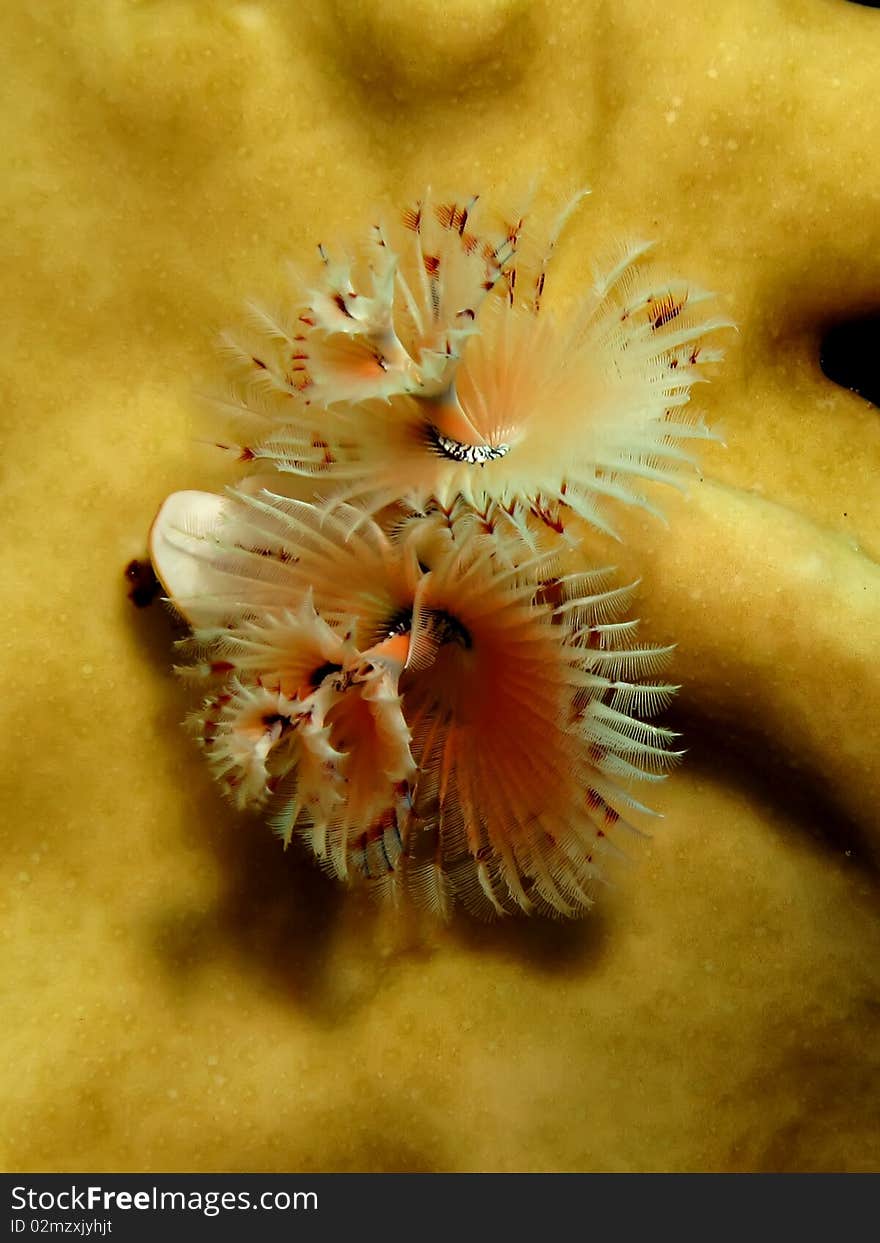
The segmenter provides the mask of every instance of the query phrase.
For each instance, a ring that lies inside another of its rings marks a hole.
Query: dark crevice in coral
[[[825,375],[834,382],[853,391],[880,407],[880,312],[871,315],[839,323],[828,330],[822,341],[820,349],[820,365]]]

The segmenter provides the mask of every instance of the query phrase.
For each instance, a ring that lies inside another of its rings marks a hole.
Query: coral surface
[[[681,0],[564,5],[541,0],[323,2],[46,2],[3,10],[3,78],[16,103],[4,113],[4,469],[5,669],[2,705],[4,934],[3,1166],[12,1169],[877,1169],[879,929],[877,920],[880,543],[878,409],[825,379],[818,342],[828,324],[877,309],[880,280],[876,90],[880,13],[842,0],[722,1],[704,12]],[[180,735],[180,688],[167,671],[169,637],[157,608],[133,610],[122,578],[161,497],[187,487],[222,488],[230,468],[198,440],[209,433],[191,398],[214,374],[213,337],[244,298],[265,296],[305,239],[323,238],[329,252],[360,229],[365,205],[416,196],[426,184],[490,187],[511,196],[532,177],[560,197],[585,184],[594,194],[567,226],[554,255],[560,310],[577,298],[585,256],[620,236],[655,238],[670,266],[721,295],[721,312],[741,325],[719,381],[699,394],[708,423],[722,425],[727,447],[707,446],[704,481],[665,501],[670,527],[634,515],[621,519],[620,580],[642,579],[636,606],[647,642],[679,644],[669,680],[684,683],[675,718],[691,754],[652,802],[666,817],[587,921],[407,924],[346,893],[220,801],[199,757]]]

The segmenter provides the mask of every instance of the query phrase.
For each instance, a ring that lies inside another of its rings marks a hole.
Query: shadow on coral
[[[856,393],[875,405],[880,407],[880,312],[841,322],[832,326],[823,337],[820,349],[820,365],[825,375],[837,384]]]
[[[490,15],[470,9],[466,38],[449,18],[437,21],[433,7],[427,7],[422,18],[397,6],[366,7],[335,0],[311,30],[315,49],[324,61],[328,76],[341,74],[349,91],[338,93],[339,108],[349,117],[373,116],[390,125],[398,126],[401,115],[430,109],[433,102],[461,104],[462,112],[482,99],[493,100],[510,91],[525,76],[541,43],[536,35],[534,15],[529,5],[513,1]],[[302,38],[302,21],[296,14],[296,38]]]
[[[778,1051],[771,1064],[757,1071],[747,1089],[752,1098],[766,1102],[766,1117],[776,1120],[774,1126],[746,1131],[736,1138],[724,1166],[728,1172],[823,1173],[875,1172],[880,1166],[880,1136],[876,1124],[876,1105],[880,1091],[880,1058],[877,1054],[880,1017],[876,1005],[865,1004],[858,1012],[814,1026],[806,1044],[800,1033],[779,1032]]]
[[[460,912],[454,918],[450,933],[458,944],[475,953],[487,953],[518,960],[522,966],[538,973],[580,973],[594,969],[600,960],[608,942],[608,919],[603,907],[608,895],[599,892],[595,907],[584,917],[573,920],[555,919],[518,915],[492,923],[481,923]]]
[[[143,560],[133,560],[120,569],[120,591],[127,590],[128,602],[122,601],[120,608],[122,620],[133,637],[139,649],[162,676],[170,680],[175,641],[185,636],[185,629],[180,621],[160,598],[159,592],[152,587],[147,562]]]
[[[781,812],[780,823],[795,826],[798,834],[813,841],[818,849],[861,868],[876,879],[879,863],[872,852],[867,832],[841,812],[823,774],[795,767],[783,756],[769,750],[764,740],[752,738],[738,722],[736,728],[722,721],[713,721],[688,712],[679,704],[668,716],[667,724],[681,731],[688,767],[711,772],[713,779],[746,791],[755,801]],[[723,767],[717,760],[723,755]]]
[[[524,968],[540,973],[589,971],[598,963],[607,940],[606,892],[598,892],[596,908],[584,919],[573,921],[515,917],[489,924],[478,922],[459,909],[446,928],[427,915],[404,910],[391,914],[362,892],[352,891],[323,874],[313,859],[295,843],[287,852],[258,819],[232,811],[221,799],[206,770],[187,756],[188,741],[179,730],[187,695],[170,677],[174,640],[182,635],[180,623],[155,599],[145,608],[130,607],[130,628],[142,652],[168,683],[155,730],[167,742],[172,779],[181,782],[181,831],[220,862],[222,879],[220,896],[208,911],[172,902],[150,932],[154,948],[174,988],[186,991],[193,976],[214,959],[232,954],[247,963],[247,969],[320,1022],[332,1024],[347,1020],[408,966],[431,955],[446,938],[469,952],[517,959]]]
[[[456,1170],[456,1162],[441,1138],[441,1134],[455,1134],[446,1127],[439,1127],[426,1110],[413,1101],[409,1092],[400,1093],[381,1081],[375,1081],[374,1086],[366,1089],[370,1107],[358,1115],[365,1120],[348,1132],[344,1146],[324,1149],[321,1153],[319,1169],[356,1173],[432,1173]]]
[[[328,997],[325,963],[346,895],[295,848],[285,852],[272,834],[252,817],[239,815],[226,805],[180,726],[187,707],[186,690],[172,678],[173,642],[184,633],[179,621],[156,599],[145,609],[129,605],[129,627],[140,649],[167,685],[154,727],[167,746],[170,778],[180,783],[181,834],[220,862],[221,892],[210,910],[172,901],[150,932],[155,950],[175,987],[185,991],[193,974],[230,950],[247,961],[249,973],[265,977],[276,990],[280,986],[291,999],[317,1012],[334,1009],[333,997]]]
[[[356,1006],[358,998],[349,990],[340,991],[327,967],[345,894],[293,851],[284,852],[277,841],[252,819],[239,818],[224,807],[210,808],[209,801],[220,798],[210,787],[203,802],[205,810],[199,821],[203,825],[214,823],[201,841],[220,863],[222,882],[220,894],[210,909],[172,908],[152,927],[153,946],[176,989],[185,990],[193,974],[215,959],[229,960],[230,954],[245,963],[248,979],[262,979],[275,994],[283,996],[315,1017],[335,1021]]]

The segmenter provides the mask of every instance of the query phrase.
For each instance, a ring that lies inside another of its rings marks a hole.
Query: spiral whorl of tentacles
[[[334,876],[365,880],[385,895],[405,892],[445,915],[456,899],[485,916],[520,910],[574,915],[586,909],[623,808],[643,809],[624,788],[629,779],[656,780],[675,757],[671,732],[644,720],[667,704],[675,688],[654,680],[668,651],[638,644],[635,622],[623,619],[633,588],[614,587],[612,571],[579,565],[571,519],[609,530],[606,497],[647,505],[639,479],[671,480],[691,459],[681,445],[710,433],[682,412],[701,363],[720,356],[698,342],[723,322],[693,313],[703,297],[679,281],[655,282],[639,263],[646,246],[630,246],[604,276],[595,276],[566,328],[541,308],[549,258],[569,210],[539,250],[520,219],[479,228],[476,202],[425,202],[406,211],[397,229],[376,227],[357,263],[332,263],[321,249],[321,278],[302,304],[285,314],[253,309],[248,333],[227,340],[237,377],[224,407],[253,432],[235,451],[274,469],[222,497],[182,492],[167,499],[154,524],[151,556],[172,601],[191,627],[185,673],[208,691],[189,722],[221,786],[240,807],[262,808],[284,842],[299,834]],[[313,477],[322,498],[294,499],[291,475]]]

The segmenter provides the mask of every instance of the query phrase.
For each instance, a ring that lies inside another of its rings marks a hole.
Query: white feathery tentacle
[[[702,314],[701,304],[710,296],[679,278],[665,278],[647,258],[648,242],[626,245],[589,279],[567,326],[546,309],[548,279],[557,242],[584,196],[583,191],[559,214],[542,247],[535,246],[523,218],[488,226],[477,198],[436,201],[428,194],[393,225],[372,230],[366,263],[329,262],[324,251],[320,274],[299,314],[251,311],[247,331],[227,338],[226,347],[238,380],[225,409],[253,408],[260,431],[238,450],[244,461],[264,461],[283,471],[322,479],[334,493],[376,512],[393,496],[421,509],[432,499],[448,507],[461,496],[476,508],[501,510],[520,505],[561,532],[569,512],[613,534],[613,502],[658,510],[642,490],[642,481],[679,484],[696,462],[683,445],[713,436],[702,420],[680,415],[695,385],[722,353],[704,339],[731,325],[723,316]]]
[[[635,588],[616,585],[611,569],[559,574],[557,550],[536,551],[505,525],[492,530],[465,503],[404,518],[386,530],[354,508],[322,510],[264,490],[228,494],[215,524],[196,522],[169,562],[157,565],[177,606],[176,582],[189,585],[206,564],[221,567],[223,592],[200,598],[193,635],[180,646],[195,678],[214,688],[190,721],[223,788],[238,806],[264,809],[285,842],[298,831],[326,868],[339,878],[361,878],[390,899],[402,891],[444,915],[458,899],[479,914],[534,910],[568,916],[587,909],[605,867],[605,841],[627,824],[615,806],[639,805],[617,784],[624,779],[656,780],[675,759],[674,734],[643,719],[665,706],[676,687],[639,678],[662,665],[665,652],[636,644],[634,623],[620,620]],[[161,551],[174,537],[187,502],[169,502],[155,542]],[[252,557],[270,573],[253,577]]]

